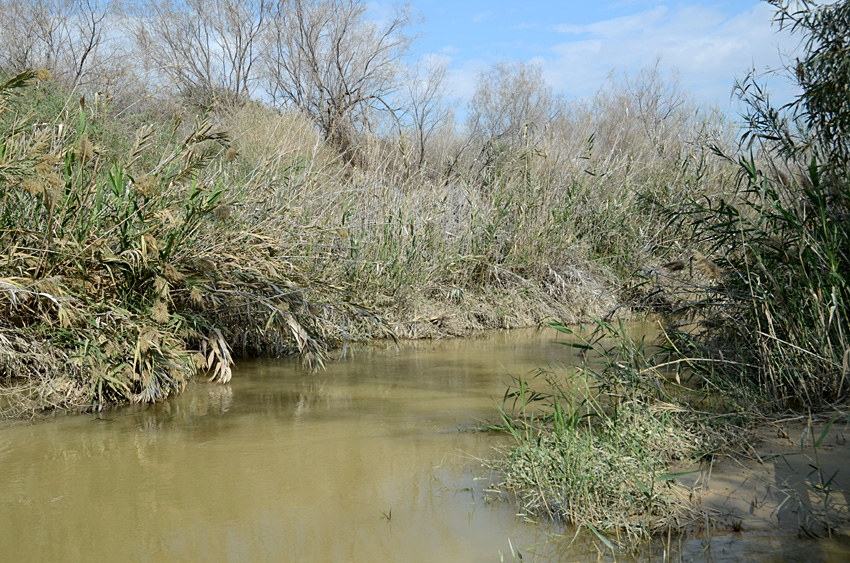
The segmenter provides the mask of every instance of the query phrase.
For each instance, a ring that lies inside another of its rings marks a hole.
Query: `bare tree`
[[[664,156],[671,148],[679,146],[680,140],[684,138],[696,116],[693,101],[687,92],[683,90],[675,72],[668,77],[663,76],[659,58],[636,73],[612,71],[594,98],[593,103],[597,130],[595,138],[598,148],[603,151],[630,151],[634,153],[637,147],[653,147],[659,156]],[[674,158],[677,153],[674,149],[668,156]]]
[[[37,67],[53,70],[57,48],[61,42],[60,38],[62,22],[66,20],[71,1],[54,2],[50,0],[35,0],[31,2],[23,0],[0,0],[0,31],[3,47],[0,53],[0,65],[5,71],[18,72]]]
[[[255,66],[259,56],[259,39],[266,23],[268,2],[264,0],[146,0],[141,3],[134,35],[141,54],[158,74],[179,92],[205,103],[213,96],[223,93],[242,99],[251,96],[256,81]]]
[[[499,63],[478,76],[476,90],[468,106],[468,124],[472,132],[479,134],[486,144],[500,141],[510,145],[526,141],[529,135],[541,130],[551,120],[555,105],[551,88],[545,83],[541,66],[523,62]]]
[[[407,113],[418,149],[418,156],[417,169],[421,169],[426,159],[426,145],[437,129],[445,122],[452,117],[452,109],[444,100],[448,67],[448,61],[440,59],[430,59],[424,62],[422,72],[418,66],[413,68],[411,75],[407,80],[407,92],[408,96]]]
[[[368,20],[366,4],[359,0],[280,0],[273,11],[265,59],[268,80],[267,91],[277,104],[291,104],[301,109],[313,118],[326,138],[344,153],[354,147],[352,133],[360,126],[367,125],[373,112],[394,111],[390,97],[399,90],[402,67],[401,58],[408,52],[412,39],[406,32],[413,20],[407,7],[394,7],[392,13],[380,23]]]
[[[98,80],[114,57],[114,53],[107,51],[106,25],[108,20],[117,10],[116,2],[91,0],[0,0],[0,69],[10,72],[19,72],[32,68],[46,68],[59,80],[74,86]]]
[[[669,79],[665,80],[661,73],[660,66],[660,58],[656,58],[652,65],[642,68],[636,76],[624,75],[623,80],[629,96],[646,133],[654,142],[658,143],[665,127],[689,101],[686,93],[682,90],[678,75],[674,73]]]

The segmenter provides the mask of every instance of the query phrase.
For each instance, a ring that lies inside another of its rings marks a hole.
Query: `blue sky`
[[[415,45],[416,54],[444,58],[450,62],[450,94],[463,101],[471,95],[477,73],[498,62],[518,59],[542,64],[546,78],[555,91],[576,98],[590,96],[598,90],[612,69],[637,71],[659,57],[664,73],[678,72],[682,84],[689,89],[697,100],[729,108],[732,86],[736,77],[741,78],[754,66],[758,69],[777,68],[781,63],[779,52],[790,53],[798,42],[772,25],[773,7],[757,0],[691,0],[669,1],[633,0],[502,1],[414,0],[410,6],[426,19],[415,31],[422,35]],[[781,98],[789,95],[783,80],[772,78],[770,82]]]

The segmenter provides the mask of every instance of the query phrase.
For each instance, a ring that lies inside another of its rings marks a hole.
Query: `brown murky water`
[[[33,425],[17,425],[0,429],[0,561],[498,561],[500,552],[510,557],[510,546],[529,546],[546,540],[544,530],[521,522],[509,503],[486,501],[487,470],[476,458],[493,457],[492,447],[506,437],[463,430],[493,415],[491,397],[500,400],[510,373],[524,374],[545,362],[568,357],[569,350],[555,343],[555,333],[495,334],[472,340],[373,347],[312,376],[290,361],[239,362],[230,386],[197,384],[172,401],[146,408],[123,408],[95,416],[62,417]]]
[[[150,407],[121,408],[96,416],[67,416],[31,425],[19,424],[0,428],[0,561],[487,561],[512,560],[511,548],[520,548],[526,561],[596,560],[599,553],[592,544],[549,537],[569,532],[552,524],[532,525],[517,517],[513,505],[486,494],[489,472],[478,459],[494,456],[493,446],[507,443],[505,436],[465,430],[493,416],[493,401],[500,401],[510,374],[527,375],[542,365],[569,362],[571,353],[555,332],[518,331],[459,341],[373,346],[312,376],[290,361],[240,362],[230,386],[196,384],[174,400]],[[755,552],[755,560],[770,560],[795,542],[768,537],[768,554]],[[732,560],[748,551],[745,546],[718,544],[713,560]],[[677,542],[682,554],[704,560],[704,541]]]

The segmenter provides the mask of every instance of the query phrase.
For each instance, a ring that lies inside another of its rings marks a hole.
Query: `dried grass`
[[[5,222],[0,239],[6,258],[0,257],[0,275],[31,284],[47,278],[58,278],[56,305],[42,297],[17,321],[16,330],[59,337],[62,349],[89,358],[81,364],[92,383],[95,405],[124,400],[157,400],[180,388],[200,369],[217,381],[227,381],[234,356],[299,353],[309,367],[320,366],[328,349],[349,340],[386,336],[391,325],[401,337],[464,335],[473,329],[535,325],[548,317],[579,321],[614,309],[621,276],[636,264],[677,251],[674,234],[659,225],[655,204],[679,199],[676,185],[709,189],[724,178],[725,168],[708,162],[701,141],[715,116],[686,108],[655,119],[652,139],[643,134],[648,116],[623,117],[635,98],[626,90],[621,96],[601,95],[587,104],[566,108],[545,130],[535,131],[518,145],[500,146],[444,129],[428,150],[425,166],[413,167],[405,135],[362,136],[356,162],[341,158],[303,115],[272,110],[258,103],[239,104],[205,115],[130,128],[127,119],[107,119],[109,107],[100,108],[97,122],[80,114],[80,104],[66,103],[47,128],[7,127],[0,181],[15,189],[4,192]],[[153,326],[161,337],[141,347],[139,335]]]

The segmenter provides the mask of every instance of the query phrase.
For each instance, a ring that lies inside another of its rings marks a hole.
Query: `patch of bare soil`
[[[745,459],[728,458],[717,461],[709,470],[680,481],[693,488],[695,500],[706,513],[706,529],[682,547],[682,559],[694,558],[713,561],[850,561],[850,424],[846,414],[830,425],[824,422],[810,424],[807,420],[794,419],[768,425],[757,430],[755,443],[750,445],[749,457]]]

